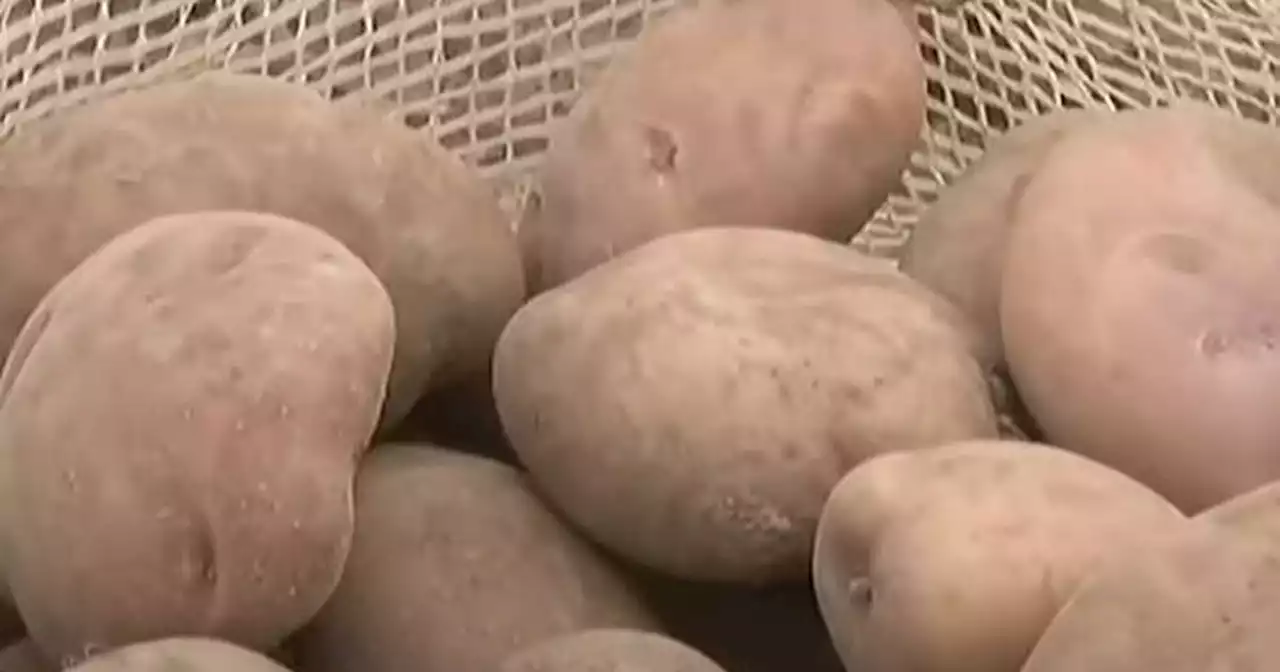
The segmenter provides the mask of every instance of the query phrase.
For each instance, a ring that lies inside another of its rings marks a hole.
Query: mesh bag
[[[296,80],[334,97],[360,96],[385,102],[394,113],[476,165],[499,185],[509,207],[517,206],[529,171],[547,145],[550,128],[613,55],[625,49],[656,17],[685,2],[678,0],[0,0],[0,136],[58,109],[194,70],[224,68]],[[1274,123],[1280,86],[1280,8],[1267,0],[973,0],[954,10],[916,10],[929,77],[930,107],[923,142],[899,189],[856,242],[862,249],[889,259],[905,240],[918,213],[950,178],[981,153],[987,139],[1033,115],[1061,107],[1126,108],[1161,104],[1177,97],[1207,101],[1253,119]]]

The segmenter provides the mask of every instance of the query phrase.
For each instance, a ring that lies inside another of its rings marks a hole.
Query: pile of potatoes
[[[917,147],[927,92],[907,0],[711,0],[669,14],[600,77],[558,128],[525,209],[509,214],[473,169],[372,106],[261,77],[210,72],[123,93],[37,121],[0,145],[0,575],[0,672],[1178,672],[1280,670],[1280,481],[1280,154],[1280,132],[1192,102],[1145,110],[1052,112],[1009,129],[928,207],[896,266],[846,245],[888,197]]]

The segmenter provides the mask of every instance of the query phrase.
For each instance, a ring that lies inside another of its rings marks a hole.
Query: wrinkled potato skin
[[[1280,477],[1280,418],[1270,401],[1280,395],[1280,352],[1274,346],[1280,320],[1280,180],[1270,162],[1280,153],[1280,131],[1193,104],[1177,108],[1126,113],[1057,144],[1026,189],[1018,208],[1003,281],[1002,326],[1011,373],[1026,404],[1050,442],[1117,468],[1144,482],[1192,514]]]
[[[709,2],[668,15],[627,56],[602,74],[552,141],[534,197],[518,227],[530,291],[552,288],[627,250],[670,232],[709,226],[743,226],[794,229],[845,243],[862,228],[899,182],[924,123],[925,81],[913,23],[894,2],[883,0],[807,0],[801,13],[789,3],[772,0]]]
[[[35,309],[0,377],[0,444],[6,447],[5,510],[22,512],[11,527],[7,569],[16,604],[33,638],[52,661],[77,660],[89,651],[175,634],[203,634],[265,650],[310,619],[336,586],[352,535],[351,488],[354,466],[377,422],[396,336],[391,304],[374,274],[338,242],[309,226],[269,215],[210,211],[154,220],[118,237],[66,276]]]
[[[524,297],[517,241],[490,190],[451,156],[375,110],[329,102],[302,86],[243,74],[211,73],[118,96],[31,124],[0,147],[0,335],[0,352],[6,351],[27,316],[48,288],[90,253],[116,235],[155,216],[207,209],[265,211],[300,220],[326,231],[355,252],[382,280],[396,308],[399,337],[385,423],[395,424],[425,389],[484,369],[501,328]]]
[[[332,599],[303,634],[297,646],[301,672],[363,672],[494,670],[511,654],[536,642],[589,628],[657,629],[656,622],[622,575],[542,504],[519,471],[495,461],[422,444],[391,444],[378,447],[366,457],[357,476],[356,535],[344,577]]]
[[[807,575],[814,529],[828,491],[848,468],[875,454],[970,438],[995,438],[996,419],[966,324],[954,308],[905,276],[844,246],[794,232],[754,228],[710,228],[679,233],[656,240],[524,305],[504,331],[495,354],[494,387],[500,418],[514,449],[551,501],[599,542],[631,560],[680,578],[755,583],[801,580]]]
[[[1111,469],[1049,446],[1013,441],[973,441],[872,458],[850,472],[835,489],[824,510],[815,547],[814,586],[827,626],[847,669],[869,672],[1017,672],[1054,614],[1092,571],[1135,540],[1186,524],[1178,509],[1139,483]]]
[[[583,631],[547,640],[531,646],[508,658],[496,672],[725,672],[718,664],[700,652],[674,639],[658,634],[632,630],[612,629],[597,629]]]
[[[290,672],[270,658],[223,641],[190,637],[178,637],[135,644],[97,655],[81,664],[69,669],[70,672]]]
[[[1149,549],[1111,565],[1086,582],[1054,620],[1033,651],[1022,672],[1181,672],[1273,670],[1280,650],[1275,634],[1280,630],[1280,547],[1209,526],[1192,525]]]
[[[903,251],[899,269],[952,302],[974,321],[983,337],[983,360],[991,367],[1003,361],[999,314],[1000,285],[1012,210],[1026,181],[1035,171],[1046,152],[1059,140],[1076,129],[1110,114],[1093,110],[1072,109],[1055,111],[1032,119],[1014,128],[992,142],[979,160],[967,168],[939,194],[938,200],[925,210]]]

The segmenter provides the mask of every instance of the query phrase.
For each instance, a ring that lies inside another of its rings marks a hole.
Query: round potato
[[[529,287],[534,292],[556,286],[629,249],[670,232],[709,226],[738,226],[794,229],[845,243],[859,231],[896,186],[920,137],[925,111],[925,78],[909,8],[884,0],[807,0],[801,12],[790,2],[773,0],[700,3],[667,16],[624,57],[603,73],[575,107],[562,132],[553,137],[537,187],[517,228]]]
[[[942,190],[937,200],[925,210],[902,252],[900,270],[954,303],[976,324],[982,337],[984,361],[993,366],[1003,361],[998,307],[1005,252],[1013,205],[1045,154],[1056,142],[1076,128],[1106,117],[1108,113],[1095,110],[1063,109],[1033,118],[992,141],[978,161],[964,170],[957,179]]]
[[[500,419],[515,451],[552,502],[599,542],[637,563],[683,578],[758,583],[806,578],[814,530],[827,492],[848,469],[870,455],[998,434],[996,419],[967,325],[952,306],[900,273],[845,246],[800,233],[759,228],[707,228],[663,236],[525,304],[505,329],[494,356],[494,392]]]
[[[500,672],[725,672],[718,664],[700,652],[678,641],[662,635],[641,631],[617,629],[596,629],[583,631],[551,639],[529,647],[510,657],[500,666]]]
[[[1280,629],[1280,547],[1209,526],[1191,525],[1179,533],[1104,568],[1085,583],[1053,621],[1035,647],[1022,672],[1181,672],[1273,670],[1280,653],[1275,635]]]
[[[256,652],[220,640],[190,637],[177,637],[138,643],[96,655],[75,667],[69,668],[70,672],[290,672],[273,660]]]
[[[1175,506],[1129,477],[1071,453],[1043,445],[1013,441],[970,441],[874,458],[853,469],[834,490],[824,510],[815,547],[813,574],[819,605],[839,654],[848,670],[936,672],[1017,672],[1051,618],[1091,571],[1138,540],[1187,524]]]
[[[1074,133],[1056,145],[1023,192],[1009,244],[1001,300],[1002,328],[1012,378],[1048,441],[1121,470],[1155,489],[1191,514],[1280,477],[1280,417],[1273,407],[1280,394],[1280,249],[1280,181],[1271,162],[1280,152],[1280,130],[1196,105],[1130,112]]]
[[[374,274],[337,241],[308,225],[266,214],[207,212],[159,218],[119,236],[75,268],[37,305],[0,377],[0,440],[7,464],[0,494],[11,517],[6,570],[15,601],[32,637],[52,661],[72,661],[105,648],[178,634],[209,635],[265,651],[312,618],[336,587],[351,542],[353,467],[375,427],[393,355],[395,332],[392,305]]]
[[[156,216],[200,210],[247,210],[273,213],[307,222],[331,234],[359,256],[381,279],[395,306],[399,337],[385,416],[388,426],[401,419],[424,390],[485,369],[500,329],[523,299],[523,280],[516,240],[490,189],[453,157],[379,111],[330,101],[299,85],[243,74],[207,73],[187,81],[166,83],[119,95],[33,123],[0,147],[0,213],[0,353],[6,352],[21,325],[42,296],[59,278],[112,237]]]
[[[300,637],[296,651],[302,672],[350,672],[493,670],[516,651],[543,640],[586,629],[609,628],[657,629],[656,622],[624,578],[591,546],[565,526],[534,496],[521,472],[495,461],[425,445],[393,444],[378,447],[364,459],[356,479],[356,536],[343,578],[332,599]]]

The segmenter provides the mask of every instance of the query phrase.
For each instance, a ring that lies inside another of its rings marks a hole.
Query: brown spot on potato
[[[652,169],[661,174],[674,173],[679,148],[672,133],[664,129],[650,126],[644,129],[644,137],[646,146],[648,163]]]

